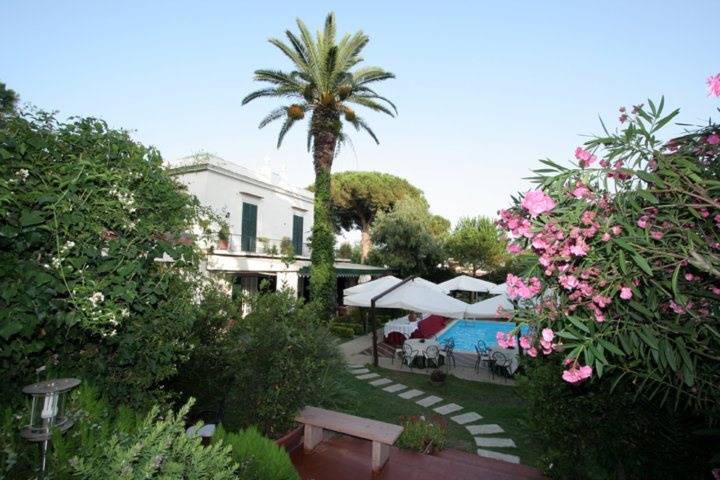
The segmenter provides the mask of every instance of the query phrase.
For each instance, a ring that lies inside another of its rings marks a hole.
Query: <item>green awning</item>
[[[392,271],[392,269],[369,265],[345,262],[336,262],[334,265],[337,277],[355,277],[363,275],[378,275],[388,273]],[[310,266],[304,266],[299,269],[299,274],[302,276],[309,276],[310,270]]]

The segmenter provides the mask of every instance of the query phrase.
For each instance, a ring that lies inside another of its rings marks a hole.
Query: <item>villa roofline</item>
[[[206,171],[212,171],[221,175],[248,183],[255,186],[291,196],[296,199],[312,203],[314,202],[314,194],[306,189],[289,185],[285,186],[276,184],[271,181],[261,178],[259,174],[240,165],[225,161],[217,157],[211,157],[209,156],[200,161],[193,157],[189,157],[183,158],[187,163],[180,163],[173,165],[168,165],[168,171],[170,175],[179,175],[187,173]]]

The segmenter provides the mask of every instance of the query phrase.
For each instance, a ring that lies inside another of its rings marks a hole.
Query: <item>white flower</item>
[[[94,309],[97,305],[103,301],[104,301],[104,295],[100,292],[95,292],[94,294],[89,297],[89,301]]]
[[[24,181],[28,178],[29,174],[29,172],[28,170],[23,168],[24,169],[20,169],[14,174],[18,177],[23,181]]]
[[[106,247],[105,247],[101,249],[100,253],[101,257],[107,257],[109,254],[109,249]]]
[[[52,257],[51,264],[53,268],[58,269],[61,267],[61,262],[60,258],[56,257]]]
[[[125,307],[123,307],[120,311],[120,313],[121,317],[125,318],[129,316],[130,314],[129,309]]]

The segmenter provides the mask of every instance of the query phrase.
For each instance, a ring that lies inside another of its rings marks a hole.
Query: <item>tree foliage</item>
[[[479,269],[490,272],[502,266],[506,259],[506,243],[494,221],[488,217],[480,216],[476,217],[464,217],[460,219],[447,240],[446,247],[448,255],[474,274]]]
[[[101,120],[86,118],[60,123],[51,115],[20,113],[6,117],[0,125],[0,215],[3,219],[0,231],[0,361],[3,379],[2,394],[16,395],[18,386],[34,378],[33,370],[42,365],[95,378],[106,394],[133,399],[150,395],[157,384],[175,372],[176,364],[190,349],[187,339],[194,318],[197,265],[199,256],[193,237],[187,234],[205,215],[194,199],[164,171],[159,153],[132,140],[126,132],[111,129]],[[166,254],[176,260],[171,266],[153,260]]]
[[[17,94],[14,90],[10,89],[2,82],[0,82],[0,115],[10,113],[16,110],[17,103],[19,98]]]
[[[541,306],[518,310],[517,320],[530,324],[537,332],[547,328],[540,341],[545,351],[560,351],[570,364],[563,374],[566,380],[576,384],[589,374],[611,379],[616,388],[630,389],[638,396],[675,409],[687,407],[708,418],[717,418],[720,393],[720,330],[717,319],[720,314],[720,225],[719,127],[714,124],[694,129],[681,137],[663,143],[657,136],[659,131],[675,117],[677,110],[665,115],[662,101],[657,105],[650,101],[648,107],[636,106],[624,130],[594,138],[576,152],[580,168],[568,168],[547,160],[535,179],[542,191],[529,192],[510,210],[502,213],[502,222],[519,243],[532,250],[538,259],[528,280],[511,278],[515,295],[526,298],[536,292],[545,299]]]
[[[429,213],[424,202],[414,198],[406,198],[397,203],[393,210],[387,213],[381,212],[372,226],[372,236],[376,245],[370,255],[370,261],[375,264],[387,265],[401,276],[415,275],[426,276],[432,273],[444,259],[442,243],[432,231],[435,220],[433,215]]]
[[[343,120],[358,130],[366,131],[377,143],[377,137],[365,121],[349,105],[357,105],[392,116],[396,113],[395,105],[373,89],[375,83],[393,78],[393,74],[378,67],[356,67],[364,60],[360,55],[370,38],[361,31],[337,38],[334,13],[330,13],[326,18],[324,28],[313,37],[303,21],[297,20],[298,34],[286,30],[287,41],[271,38],[270,43],[278,48],[293,63],[293,70],[288,72],[272,69],[256,70],[254,80],[271,85],[254,92],[244,98],[243,105],[258,98],[279,98],[292,102],[274,109],[259,124],[260,129],[277,120],[283,120],[278,137],[278,149],[291,126],[303,119],[307,113],[311,113],[307,137],[308,150],[312,149],[315,172],[315,196],[314,223],[311,242],[312,246],[310,287],[312,300],[322,314],[329,318],[334,312],[336,296],[333,262],[334,236],[332,226],[332,213],[330,175],[333,161],[339,145],[349,140],[343,129]]]

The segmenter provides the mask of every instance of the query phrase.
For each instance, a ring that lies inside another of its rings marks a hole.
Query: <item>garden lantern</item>
[[[32,397],[32,403],[30,417],[30,423],[21,430],[21,436],[31,442],[39,442],[40,450],[40,471],[45,473],[46,465],[46,455],[53,428],[57,429],[60,433],[64,433],[72,426],[73,422],[66,414],[65,409],[67,393],[82,382],[78,379],[69,378],[49,380],[25,386],[22,391]]]

